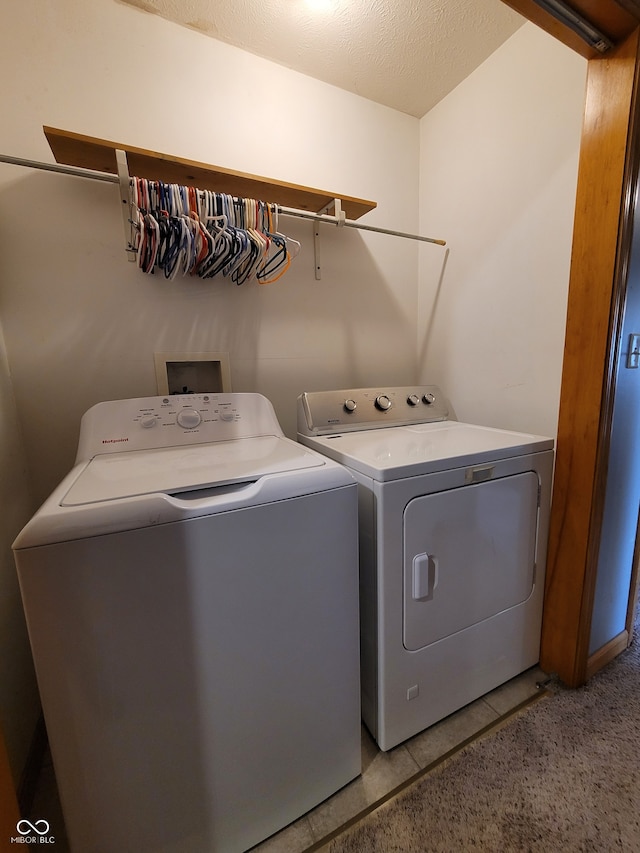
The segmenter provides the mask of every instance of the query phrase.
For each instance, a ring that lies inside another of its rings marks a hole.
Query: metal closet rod
[[[86,169],[76,167],[47,163],[14,157],[0,154],[0,162],[31,168],[60,173],[117,184],[119,180],[118,176]]]
[[[281,215],[306,219],[314,221],[399,237],[444,246],[446,241],[383,228],[365,225],[352,221],[324,214],[311,213],[287,208],[277,205],[278,211]],[[80,177],[118,184],[119,176],[77,167],[47,163],[14,157],[0,154],[0,162]]]
[[[285,208],[278,206],[278,210],[280,214],[288,216],[301,218],[362,230],[379,233],[445,246],[447,241],[378,227],[360,224],[360,223],[328,215],[311,213]]]

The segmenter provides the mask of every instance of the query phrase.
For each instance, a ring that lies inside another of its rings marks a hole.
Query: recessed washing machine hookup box
[[[231,392],[231,386],[228,353],[154,353],[158,394],[179,394],[213,392]]]

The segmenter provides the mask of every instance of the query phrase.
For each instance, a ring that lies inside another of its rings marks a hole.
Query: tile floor
[[[546,681],[546,675],[540,668],[534,667],[397,747],[385,753],[380,751],[364,727],[362,731],[362,775],[294,823],[252,849],[252,853],[301,853],[319,850],[348,822],[354,822],[361,813],[368,812],[373,805],[391,796],[393,792],[440,758],[481,733],[520,705],[539,694],[539,683]],[[44,763],[35,796],[31,820],[45,819],[49,821],[52,833],[56,839],[54,853],[69,853],[62,814],[58,800],[53,768],[48,758]]]

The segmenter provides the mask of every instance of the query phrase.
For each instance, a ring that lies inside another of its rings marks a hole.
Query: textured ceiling
[[[499,0],[231,0],[120,0],[129,4],[313,77],[414,116],[421,117],[466,77],[522,25],[525,20]]]

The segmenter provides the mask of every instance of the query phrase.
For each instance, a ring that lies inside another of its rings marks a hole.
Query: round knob
[[[192,429],[197,427],[201,422],[201,416],[199,412],[192,408],[187,408],[179,411],[177,415],[177,424],[186,429]]]
[[[418,405],[419,401],[419,397],[415,394],[412,394],[407,398],[407,402],[410,406],[414,406]]]
[[[379,395],[375,400],[375,405],[378,409],[382,411],[386,411],[392,407],[392,403],[387,395]]]
[[[430,405],[435,402],[436,398],[435,397],[432,393],[428,393],[424,395],[422,399],[425,404]]]
[[[140,421],[141,426],[146,429],[155,427],[157,422],[155,416],[151,414],[142,417]]]
[[[347,399],[344,403],[344,408],[347,412],[351,412],[350,413],[355,411],[357,407],[356,401],[352,399]]]

